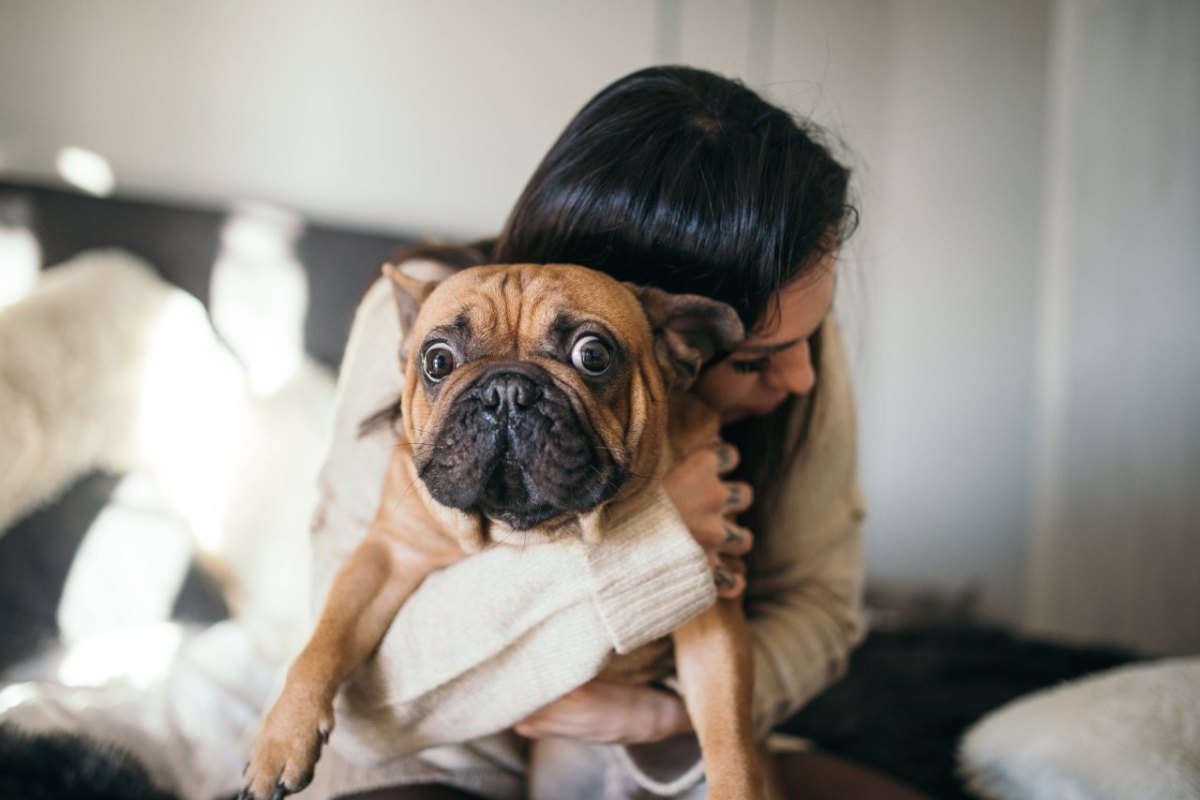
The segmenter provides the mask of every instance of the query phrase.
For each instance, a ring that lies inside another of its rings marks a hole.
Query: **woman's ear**
[[[742,322],[732,307],[724,303],[697,295],[669,293],[656,288],[625,283],[639,300],[650,323],[660,364],[669,383],[674,387],[687,389],[698,376],[701,366],[716,355],[733,351],[742,341],[745,334]]]

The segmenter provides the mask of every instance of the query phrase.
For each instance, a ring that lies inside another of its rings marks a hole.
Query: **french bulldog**
[[[493,265],[465,269],[438,283],[421,282],[386,264],[406,338],[400,355],[405,383],[392,421],[398,439],[372,530],[339,569],[311,639],[290,667],[283,690],[268,713],[252,750],[241,797],[266,800],[301,790],[311,780],[319,753],[333,726],[333,700],[341,685],[375,650],[399,608],[429,572],[496,542],[531,542],[576,535],[589,545],[602,541],[607,521],[636,510],[674,462],[717,436],[717,416],[685,391],[708,358],[737,347],[745,331],[732,308],[705,298],[620,283],[607,275],[575,265]],[[750,719],[752,672],[750,641],[739,601],[720,600],[672,634],[673,664],[665,647],[626,657],[633,668],[613,662],[610,672],[643,680],[661,678],[673,668],[700,743],[711,798],[762,798]]]

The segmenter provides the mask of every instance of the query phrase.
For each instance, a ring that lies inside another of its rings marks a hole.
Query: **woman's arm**
[[[763,735],[843,674],[850,649],[862,639],[864,628],[861,610],[862,576],[861,523],[866,509],[857,482],[857,452],[855,411],[844,351],[836,323],[831,319],[824,325],[817,397],[807,438],[782,488],[779,501],[768,520],[769,530],[759,531],[745,603],[755,652],[754,720],[757,732]]]

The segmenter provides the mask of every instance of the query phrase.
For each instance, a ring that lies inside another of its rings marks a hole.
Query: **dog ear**
[[[650,323],[655,340],[656,352],[668,381],[678,388],[687,389],[696,378],[703,364],[716,355],[734,350],[744,338],[744,326],[734,309],[727,304],[697,295],[669,293],[656,288],[626,284],[640,301]]]
[[[382,266],[383,274],[390,280],[400,319],[401,329],[405,334],[410,330],[421,306],[437,286],[440,281],[420,279],[405,272],[390,262]]]

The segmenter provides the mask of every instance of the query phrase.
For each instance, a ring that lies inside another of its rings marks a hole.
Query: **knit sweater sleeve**
[[[611,530],[601,544],[586,547],[578,539],[523,547],[493,546],[428,576],[399,612],[375,656],[353,677],[339,698],[339,721],[334,743],[358,758],[394,757],[433,745],[463,741],[502,730],[592,678],[615,650],[624,652],[666,634],[714,601],[708,562],[661,490],[637,513]],[[320,605],[340,564],[362,539],[374,515],[394,442],[390,429],[360,434],[360,422],[399,398],[402,380],[398,356],[403,335],[385,279],[371,287],[356,315],[338,383],[334,440],[322,476],[322,500],[314,525],[314,601]]]

